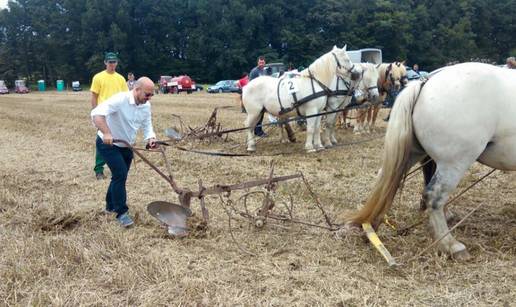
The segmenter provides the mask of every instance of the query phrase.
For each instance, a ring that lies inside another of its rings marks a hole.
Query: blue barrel
[[[39,80],[37,81],[38,85],[38,90],[41,91],[45,91],[45,81],[43,80]]]
[[[56,83],[57,91],[63,91],[64,89],[64,81],[62,80],[57,80]]]

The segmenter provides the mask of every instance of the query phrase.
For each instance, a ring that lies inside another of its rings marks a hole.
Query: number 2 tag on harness
[[[294,93],[298,92],[298,88],[294,78],[293,79],[289,79],[287,83],[288,93],[290,94],[294,94]]]

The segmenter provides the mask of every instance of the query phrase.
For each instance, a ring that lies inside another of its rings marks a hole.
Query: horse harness
[[[332,90],[316,78],[308,68],[309,77],[311,82],[312,94],[309,95],[300,99],[299,100],[294,90],[291,94],[294,101],[292,106],[288,108],[283,107],[281,100],[280,93],[280,87],[285,78],[280,79],[278,83],[277,89],[277,93],[278,101],[280,105],[280,109],[279,116],[290,112],[295,109],[298,116],[303,117],[299,111],[299,107],[306,103],[310,101],[324,96],[328,97],[337,96],[352,96],[354,91],[355,90],[349,91],[350,83],[338,76],[336,77],[342,80],[347,87],[347,89],[339,89],[339,83],[337,79],[337,85],[335,90]],[[336,55],[332,53],[339,69],[342,67]],[[322,89],[322,91],[316,92],[314,84],[314,80]],[[348,71],[351,72],[354,68],[354,63]],[[292,83],[290,89],[293,90]]]

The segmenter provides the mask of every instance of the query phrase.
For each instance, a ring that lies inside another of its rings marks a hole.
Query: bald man
[[[110,169],[112,174],[111,181],[106,194],[106,211],[116,213],[116,218],[122,227],[130,227],[134,223],[128,212],[126,186],[126,181],[134,153],[122,143],[113,143],[114,139],[124,140],[130,144],[135,144],[137,131],[142,128],[145,140],[151,148],[157,148],[157,144],[151,121],[151,106],[149,101],[154,94],[154,83],[148,77],[141,77],[136,81],[133,90],[116,94],[94,108],[91,112],[91,117],[94,124],[98,129],[96,144],[96,148]]]

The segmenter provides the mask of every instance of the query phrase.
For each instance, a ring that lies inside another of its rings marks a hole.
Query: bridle
[[[394,90],[394,85],[397,80],[392,76],[392,66],[393,64],[398,66],[398,67],[402,64],[398,62],[394,62],[396,63],[390,63],[387,68],[383,79],[384,80],[381,85],[380,91],[383,92],[390,92]],[[408,81],[408,75],[404,75],[400,77],[399,81],[401,86],[403,87]],[[376,67],[378,67],[382,64],[378,64],[378,66]]]
[[[355,65],[353,62],[352,65],[349,69],[345,69],[347,72],[351,74],[351,80],[356,81],[359,77],[360,79],[360,73],[354,72],[353,70],[355,69]],[[337,55],[333,52],[331,52],[336,62],[337,66],[338,69],[342,69],[343,67],[338,59]]]

